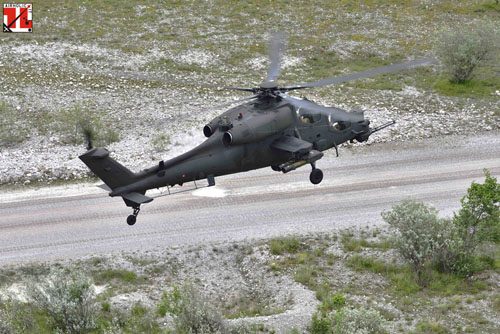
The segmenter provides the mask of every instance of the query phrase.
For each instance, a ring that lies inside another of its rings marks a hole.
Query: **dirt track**
[[[124,250],[145,249],[164,246],[177,246],[270,237],[287,234],[301,234],[359,226],[383,224],[379,213],[399,200],[410,197],[432,203],[446,216],[459,207],[459,201],[472,181],[483,179],[482,168],[488,168],[494,176],[500,176],[500,137],[491,134],[467,139],[453,136],[424,140],[416,144],[381,144],[350,150],[343,148],[338,159],[331,152],[317,164],[325,173],[323,183],[314,187],[308,180],[309,168],[303,168],[285,175],[267,169],[215,179],[218,188],[198,190],[194,194],[189,192],[159,198],[142,208],[136,226],[130,227],[124,221],[130,210],[125,207],[121,199],[108,197],[105,193],[81,194],[68,197],[33,198],[8,202],[6,193],[0,193],[0,264],[12,264],[22,262],[62,258]]]

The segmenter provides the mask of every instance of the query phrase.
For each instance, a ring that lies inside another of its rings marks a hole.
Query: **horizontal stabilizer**
[[[122,195],[120,196],[122,196],[124,200],[129,200],[127,201],[132,202],[138,204],[148,203],[152,201],[154,199],[153,198],[146,196],[137,192],[133,192]]]
[[[110,187],[105,184],[101,184],[96,187],[98,187],[106,191],[110,192],[113,190]]]

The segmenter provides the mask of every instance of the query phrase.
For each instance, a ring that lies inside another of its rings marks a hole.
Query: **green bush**
[[[329,334],[333,333],[338,334],[384,334],[388,332],[388,323],[377,310],[369,308],[368,309],[362,308],[343,308],[337,311],[334,311],[325,316],[320,313],[313,314],[310,329],[311,334]]]
[[[461,200],[462,206],[458,213],[454,215],[453,221],[458,227],[465,244],[466,251],[470,253],[474,251],[478,244],[484,241],[500,242],[500,184],[497,183],[497,179],[491,176],[488,170],[484,170],[485,176],[485,182],[481,184],[473,182],[467,191],[467,193]]]
[[[454,214],[453,221],[455,227],[453,241],[442,250],[445,255],[440,260],[440,264],[444,267],[448,267],[455,273],[464,277],[469,276],[484,266],[481,262],[481,258],[475,259],[475,251],[478,246],[485,241],[500,243],[500,186],[495,178],[491,176],[488,170],[484,170],[486,178],[484,183],[480,184],[473,182],[467,191],[467,193],[461,200],[462,207],[460,208],[459,212]]]
[[[401,255],[410,265],[420,283],[425,283],[426,266],[435,257],[437,253],[443,246],[447,239],[443,238],[449,226],[446,221],[438,217],[438,210],[421,202],[406,200],[399,204],[392,207],[392,211],[382,212],[382,217],[390,226],[396,230],[396,235],[394,238],[394,243],[396,248]]]
[[[475,69],[479,66],[483,64],[493,55],[500,44],[500,34],[493,24],[482,21],[471,26],[456,26],[442,31],[438,36],[435,48],[436,52],[448,69],[450,73],[452,82],[459,83],[463,83],[471,78]]]
[[[432,261],[440,272],[451,272],[462,277],[466,277],[481,269],[493,268],[492,261],[485,258],[476,257],[475,251],[480,244],[486,241],[498,243],[500,239],[500,186],[492,175],[485,169],[485,182],[481,184],[473,182],[461,200],[462,206],[458,212],[454,214],[453,220],[440,219],[437,215],[437,211],[421,202],[407,200],[398,205],[394,206],[392,211],[381,213],[384,220],[396,229],[397,233],[394,239],[396,248],[405,260],[410,264],[412,269],[417,275],[419,283],[425,283],[425,276],[428,272],[429,265]]]
[[[27,295],[28,299],[32,305],[46,314],[52,321],[55,328],[59,332],[72,334],[87,333],[96,328],[96,321],[97,309],[94,291],[91,279],[80,273],[69,273],[61,269],[53,270],[50,275],[40,282],[29,284],[27,288]]]

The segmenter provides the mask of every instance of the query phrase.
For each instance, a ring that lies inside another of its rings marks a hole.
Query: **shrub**
[[[369,308],[368,309],[362,308],[344,308],[321,317],[321,313],[313,313],[310,330],[312,334],[328,334],[332,333],[339,334],[384,334],[388,332],[388,323],[377,310]]]
[[[194,334],[201,333],[208,334],[212,333],[225,334],[244,334],[257,332],[257,329],[244,322],[238,322],[232,325],[227,325],[219,311],[211,305],[211,303],[202,296],[199,293],[190,283],[184,283],[181,287],[174,285],[170,291],[163,293],[157,312],[160,316],[164,316],[168,313],[174,316],[175,333],[182,334]]]
[[[54,271],[44,280],[38,283],[32,283],[28,285],[27,292],[27,296],[32,305],[44,312],[52,319],[55,328],[62,333],[86,333],[96,328],[95,322],[97,311],[94,292],[90,278],[80,273],[69,273],[59,269]]]
[[[438,213],[436,209],[421,202],[406,200],[400,204],[393,206],[392,211],[382,212],[383,219],[397,231],[394,241],[395,247],[401,255],[410,265],[420,283],[424,283],[424,277],[426,266],[435,256],[437,251],[441,249],[442,245],[446,238],[443,238],[443,234],[449,224],[438,217]]]
[[[332,311],[332,310],[341,308],[342,307],[346,304],[346,297],[340,294],[333,294],[335,295],[330,295],[325,298],[324,299],[319,307],[318,307],[322,314],[325,314]]]
[[[460,276],[466,277],[471,275],[481,267],[480,259],[476,260],[474,256],[475,249],[483,242],[486,241],[500,242],[500,186],[497,182],[496,178],[492,177],[488,171],[484,170],[486,178],[484,184],[480,184],[473,182],[467,191],[467,193],[461,200],[462,206],[458,213],[455,213],[453,219],[454,226],[450,230],[452,234],[442,248],[437,259],[440,267],[446,271],[451,271]]]
[[[332,333],[332,325],[329,319],[320,316],[316,313],[312,315],[311,327],[310,330],[311,334],[327,334]]]
[[[336,312],[334,319],[334,325],[335,333],[342,334],[380,334],[387,333],[387,329],[388,325],[387,322],[377,310],[369,308],[368,309],[344,308]]]
[[[442,31],[438,36],[436,44],[436,52],[448,69],[451,75],[451,81],[457,83],[462,83],[470,79],[475,69],[486,61],[492,55],[499,44],[500,35],[497,30],[491,23],[483,22],[479,22],[472,26],[453,27]]]
[[[21,120],[23,119],[20,116],[21,111],[17,111],[10,107],[5,101],[0,101],[0,147],[6,147],[14,145],[21,142],[25,140],[28,133],[25,124]]]
[[[226,333],[229,331],[224,322],[221,314],[206,301],[191,284],[185,283],[181,288],[174,286],[172,290],[163,294],[159,307],[158,312],[163,315],[167,312],[175,316],[175,329],[177,333]]]

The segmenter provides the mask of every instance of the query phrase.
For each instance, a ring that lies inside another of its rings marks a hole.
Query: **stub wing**
[[[303,140],[295,137],[286,136],[282,136],[272,143],[271,146],[273,148],[292,153],[304,154],[312,150],[312,143]]]

